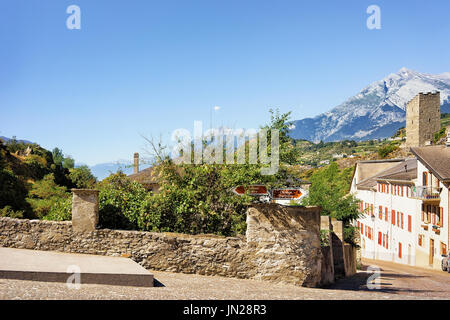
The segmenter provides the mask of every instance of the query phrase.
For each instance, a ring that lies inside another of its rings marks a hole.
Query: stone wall
[[[193,235],[100,229],[91,232],[74,230],[71,222],[58,222],[4,218],[0,217],[0,246],[17,248],[117,256],[126,255],[148,269],[187,273],[267,280],[311,287],[316,286],[320,283],[322,257],[319,232],[320,208],[292,207],[285,207],[275,204],[262,204],[250,207],[247,213],[247,238],[223,237],[208,235]]]

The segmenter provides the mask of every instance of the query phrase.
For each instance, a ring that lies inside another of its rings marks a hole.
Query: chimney
[[[450,132],[446,134],[448,135],[447,136],[446,147],[450,147]]]
[[[134,153],[134,174],[137,174],[139,171],[139,153]]]

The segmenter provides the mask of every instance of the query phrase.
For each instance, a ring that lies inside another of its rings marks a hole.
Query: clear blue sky
[[[171,1],[33,0],[1,0],[0,5],[0,135],[29,139],[49,149],[57,146],[80,162],[91,164],[132,158],[133,152],[141,151],[146,144],[139,134],[167,136],[176,128],[193,130],[193,120],[202,120],[209,127],[211,109],[216,105],[222,107],[213,114],[213,125],[254,128],[269,121],[269,107],[279,107],[281,111],[292,111],[295,119],[313,116],[331,109],[370,83],[404,67],[427,73],[450,72],[450,1],[380,1],[348,0],[344,1],[186,0]],[[67,30],[66,25],[66,9],[71,3],[81,7],[81,30]],[[381,7],[382,30],[366,29],[367,7],[375,3]]]

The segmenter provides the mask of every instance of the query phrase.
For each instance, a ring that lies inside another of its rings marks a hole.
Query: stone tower
[[[420,93],[414,97],[411,101],[408,102],[406,109],[406,146],[409,147],[425,146],[433,141],[434,133],[440,130],[440,92],[433,93],[429,93]]]

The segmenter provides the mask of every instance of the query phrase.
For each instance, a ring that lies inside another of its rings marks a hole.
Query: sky
[[[404,67],[421,72],[436,74],[450,71],[450,22],[448,15],[450,4],[448,0],[423,1],[413,0],[380,1],[348,0],[344,1],[222,0],[107,1],[99,0],[1,0],[0,8],[0,136],[31,140],[48,149],[59,147],[78,162],[90,165],[122,159],[131,160],[135,151],[144,154],[148,146],[142,136],[169,139],[174,129],[185,128],[192,132],[194,121],[203,121],[205,127],[257,128],[270,120],[269,108],[278,108],[282,112],[292,111],[292,120],[311,117],[330,110],[358,92],[364,87]],[[381,11],[381,29],[367,29],[368,5],[378,5]],[[68,29],[66,23],[71,14],[65,11],[71,5],[77,5],[81,12],[81,29]]]

